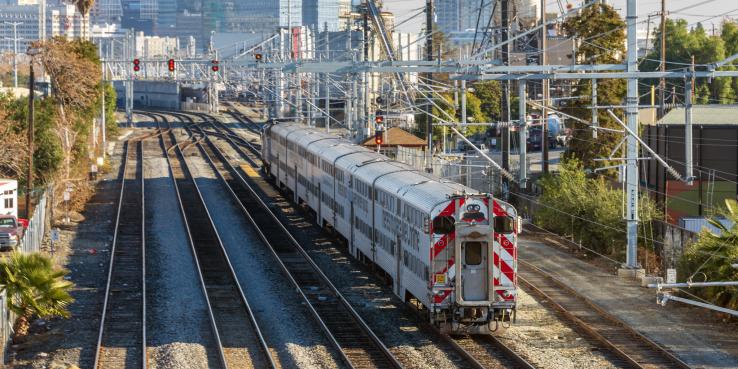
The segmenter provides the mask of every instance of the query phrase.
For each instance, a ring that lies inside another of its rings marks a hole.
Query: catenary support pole
[[[433,23],[434,5],[433,0],[426,0],[426,45],[426,60],[432,61],[434,57],[433,36]],[[433,118],[426,113],[427,147],[429,158],[432,158],[433,150]],[[433,83],[433,74],[428,72],[427,79],[427,83],[432,86]],[[427,171],[431,171],[432,166],[431,165],[426,165]],[[429,159],[428,164],[430,164],[431,159]]]
[[[693,88],[694,82],[693,77],[687,77],[685,80],[685,153],[685,176],[688,184],[693,185],[693,130],[692,126],[693,110]],[[690,71],[694,72],[694,56],[692,56],[692,64],[690,67]]]
[[[509,21],[510,5],[510,0],[501,0],[501,42],[505,43],[501,50],[502,56],[502,61],[503,65],[508,65],[509,61],[510,45],[507,41],[509,37],[510,27]],[[507,125],[501,129],[502,168],[509,171],[510,167],[510,162],[509,158],[510,152],[510,131]],[[510,81],[503,81],[502,106],[502,122],[511,122],[510,109]]]
[[[627,236],[626,267],[631,270],[640,267],[637,258],[638,225],[639,219],[638,213],[639,199],[639,185],[638,158],[639,148],[637,138],[630,134],[627,139],[626,188],[626,210]],[[637,37],[637,0],[627,0],[627,71],[631,73],[638,72]],[[627,117],[627,127],[638,135],[638,77],[627,79],[626,113]]]
[[[598,135],[598,131],[596,127],[599,127],[598,110],[597,106],[598,104],[598,82],[596,79],[592,79],[592,100],[591,105],[592,103],[591,118],[591,124],[593,128],[592,133],[593,139],[597,139]]]
[[[518,82],[519,100],[519,123],[518,127],[519,141],[519,186],[521,190],[527,188],[527,114],[526,110],[527,100],[527,82],[522,80]]]
[[[324,73],[325,102],[325,106],[324,108],[326,116],[325,119],[325,127],[327,132],[330,132],[330,125],[331,109],[330,105],[331,93],[330,79],[331,75],[328,73]],[[324,28],[325,56],[325,60],[328,61],[330,60],[330,47],[329,40],[328,23],[325,21]]]
[[[666,38],[664,37],[666,33],[666,0],[661,0],[661,11],[660,16],[661,20],[660,29],[661,36],[660,45],[660,71],[665,73],[666,69]],[[659,82],[659,106],[658,117],[659,119],[665,115],[665,93],[666,83],[664,78],[661,78]]]
[[[542,124],[542,169],[543,173],[549,173],[549,128],[547,107],[550,106],[549,96],[550,92],[549,83],[549,79],[542,79],[542,95],[543,101],[541,114]],[[541,21],[543,26],[541,30],[541,53],[540,55],[541,65],[547,65],[547,36],[548,38],[546,22],[546,0],[541,0]]]

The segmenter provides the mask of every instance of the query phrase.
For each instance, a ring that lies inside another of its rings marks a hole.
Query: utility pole
[[[503,65],[509,65],[510,42],[508,43],[510,27],[509,24],[509,4],[510,0],[501,0],[501,42],[504,43],[501,50]],[[501,131],[502,157],[502,168],[509,171],[510,167],[509,159],[510,151],[510,130],[506,123]],[[507,123],[511,121],[510,108],[510,80],[503,82],[502,107],[502,121]]]
[[[549,94],[550,92],[548,79],[542,79],[542,106],[541,117],[543,125],[542,126],[542,169],[543,173],[549,173],[549,139],[548,135],[549,129],[548,125],[547,108],[549,101]],[[547,65],[547,36],[546,13],[546,0],[541,0],[541,18],[542,26],[540,65]]]
[[[18,49],[18,41],[19,39],[17,35],[17,26],[23,24],[23,22],[4,22],[5,24],[13,27],[13,37],[12,39],[14,43],[13,67],[14,79],[14,88],[18,89],[18,72],[17,68],[18,64],[17,65]]]
[[[638,224],[639,220],[638,213],[639,191],[638,154],[639,153],[638,138],[628,134],[627,141],[626,188],[626,201],[627,242],[626,263],[626,268],[632,270],[640,267],[637,258]],[[637,0],[627,0],[627,73],[638,73],[637,46]],[[638,77],[630,77],[627,81],[626,113],[627,117],[627,125],[631,132],[639,133],[638,124]]]
[[[34,109],[35,93],[34,84],[35,76],[33,63],[33,59],[31,59],[29,77],[29,103],[28,110],[29,108],[28,117],[28,162],[25,204],[26,208],[26,219],[30,219],[31,215],[31,193],[33,186],[33,166],[34,144]]]
[[[432,61],[434,56],[433,45],[433,23],[434,5],[433,0],[426,0],[426,60]],[[431,163],[433,152],[433,121],[432,117],[426,114],[427,143],[428,147],[427,148],[428,152],[427,154],[429,159],[426,171],[431,171],[432,166]],[[433,80],[433,74],[428,72],[427,77],[428,84],[432,86]]]
[[[661,35],[660,46],[660,71],[665,73],[666,69],[666,4],[666,0],[661,0],[661,11],[660,15],[661,19],[660,31]],[[659,105],[658,118],[664,117],[665,113],[665,89],[666,87],[665,78],[661,78],[659,82]]]

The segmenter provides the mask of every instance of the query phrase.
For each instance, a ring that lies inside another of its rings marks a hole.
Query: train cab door
[[[483,241],[467,241],[462,243],[461,248],[462,261],[461,265],[462,281],[462,297],[464,301],[486,301],[488,298],[488,243]]]

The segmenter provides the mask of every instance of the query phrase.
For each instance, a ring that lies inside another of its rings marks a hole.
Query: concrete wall
[[[180,110],[180,89],[177,83],[171,82],[134,81],[134,108],[156,108],[176,110]],[[116,81],[114,84],[117,94],[117,102],[119,107],[125,108],[125,93],[122,82]]]

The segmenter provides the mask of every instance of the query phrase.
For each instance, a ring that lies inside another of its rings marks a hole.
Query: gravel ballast
[[[329,344],[322,331],[304,306],[288,280],[282,273],[273,256],[262,243],[230,195],[216,177],[212,169],[199,154],[199,150],[191,147],[186,154],[188,163],[200,189],[237,276],[267,342],[283,368],[333,368],[340,367],[339,355]]]
[[[146,220],[147,294],[147,320],[149,364],[151,368],[207,368],[219,365],[216,348],[208,315],[206,301],[203,294],[195,263],[188,240],[180,209],[166,159],[157,139],[144,144],[146,156],[145,165]]]

